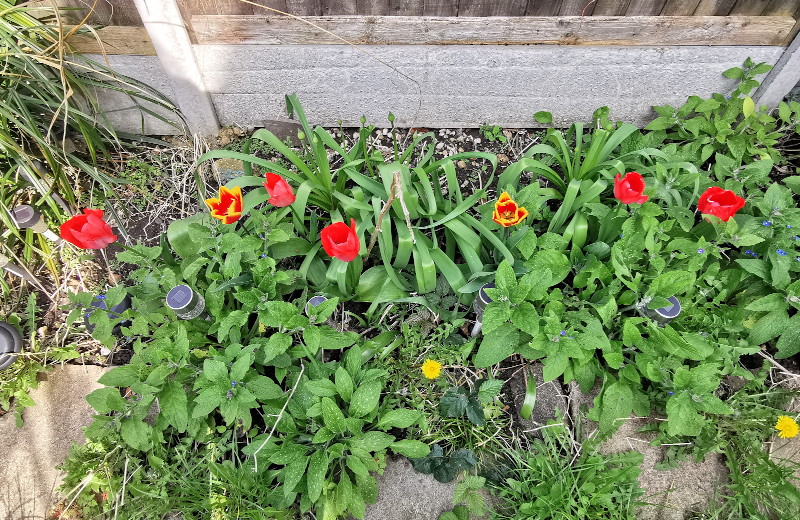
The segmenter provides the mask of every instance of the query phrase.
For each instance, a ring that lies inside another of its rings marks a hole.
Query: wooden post
[[[754,95],[754,100],[757,106],[767,105],[771,108],[775,108],[783,99],[800,81],[800,33],[794,37],[794,39],[790,46],[786,49]]]
[[[176,0],[134,0],[160,61],[171,83],[175,98],[174,101],[182,112],[192,132],[204,135],[215,135],[220,129],[212,99],[205,87],[192,47],[187,31]]]

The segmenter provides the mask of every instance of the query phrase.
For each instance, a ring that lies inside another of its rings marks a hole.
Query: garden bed
[[[764,67],[750,62],[724,73],[742,84],[730,97],[690,98],[684,107],[656,107],[659,117],[643,130],[611,120],[607,110],[598,109],[593,125],[533,131],[484,126],[479,131],[310,127],[295,95],[286,100],[299,125],[296,136],[228,130],[212,145],[183,142],[129,149],[118,160],[127,183],[102,210],[118,231],[84,215],[72,218],[61,233],[80,249],[96,250],[93,259],[65,252],[64,289],[81,289],[50,310],[50,322],[77,325],[70,338],[84,362],[114,365],[87,399],[97,414],[85,433],[88,444],[75,448],[66,462],[65,503],[87,518],[348,518],[404,518],[394,502],[377,511],[368,505],[382,498],[377,474],[408,475],[407,460],[439,492],[455,493],[441,519],[499,518],[684,518],[790,517],[798,502],[796,449],[775,452],[774,434],[789,442],[797,433],[795,399],[800,357],[800,219],[796,148],[800,103],[783,104],[774,118],[753,106],[749,95]],[[687,473],[713,471],[700,501],[655,472]]]

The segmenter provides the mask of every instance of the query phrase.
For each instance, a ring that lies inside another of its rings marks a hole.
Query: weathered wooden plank
[[[149,56],[155,56],[156,52],[148,33],[144,27],[122,26],[109,26],[96,30],[100,40],[93,36],[85,35],[73,35],[66,40],[72,51],[88,54],[132,55]]]
[[[288,13],[298,16],[319,16],[322,12],[322,0],[286,0],[287,7],[286,8]]]
[[[258,15],[272,15],[276,13],[266,8],[271,8],[279,11],[286,12],[288,11],[287,0],[248,0],[249,4],[236,0],[241,6],[250,5],[253,14]],[[222,14],[220,13],[211,13],[214,14]],[[241,10],[245,10],[243,6]],[[256,4],[258,5],[251,5]]]
[[[662,16],[688,16],[694,13],[701,0],[667,0],[660,14]]]
[[[389,15],[389,4],[388,0],[377,1],[373,0],[357,0],[357,14],[362,15]]]
[[[589,0],[562,0],[558,13],[559,16],[591,16],[596,8],[596,2]]]
[[[625,13],[626,16],[655,16],[660,14],[665,5],[666,0],[631,0]]]
[[[599,16],[621,16],[625,15],[631,0],[597,0],[595,3],[595,8],[592,15]]]
[[[756,16],[762,14],[764,10],[770,2],[770,0],[737,0],[737,1],[730,11],[729,15]]]
[[[790,15],[796,15],[795,18],[797,18],[798,12],[800,9],[800,0],[771,0],[762,12],[763,15],[768,15],[772,16],[776,15],[781,16]]]
[[[389,0],[389,14],[399,16],[422,16],[424,4],[423,0]]]
[[[241,15],[254,14],[252,5],[236,0],[177,0],[182,13],[216,15]]]
[[[661,17],[496,17],[489,23],[482,17],[413,17],[393,16],[379,17],[337,16],[333,17],[311,17],[310,21],[352,43],[371,44],[550,44],[573,45],[781,45],[796,21],[791,17]],[[199,44],[342,44],[340,40],[302,21],[280,17],[242,16],[198,16],[191,18]]]
[[[63,7],[77,8],[76,10],[64,11],[69,19],[79,22],[89,14],[88,24],[98,25],[144,26],[135,5],[133,0],[114,0],[113,4],[102,0],[94,1],[96,0],[56,0],[57,5]]]
[[[323,0],[322,5],[322,13],[324,16],[337,15],[352,15],[359,14],[357,10],[357,4],[356,0]]]
[[[558,15],[561,3],[561,0],[529,0],[525,13],[526,16],[554,16]]]
[[[457,16],[458,12],[458,0],[423,0],[423,16]]]
[[[727,16],[737,0],[701,0],[698,5],[693,14],[695,16]]]
[[[458,17],[484,17],[489,15],[489,11],[491,7],[492,0],[459,0],[458,11]]]
[[[526,11],[528,0],[496,0],[490,3],[489,16],[524,16]]]

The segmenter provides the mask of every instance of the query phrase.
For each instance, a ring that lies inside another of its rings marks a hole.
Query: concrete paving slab
[[[637,432],[654,419],[640,418],[631,418],[622,424],[615,434],[600,446],[600,453],[611,454],[634,450],[644,454],[639,482],[645,493],[640,500],[652,504],[638,509],[636,517],[639,520],[682,520],[690,517],[692,512],[704,512],[712,496],[720,495],[727,481],[728,471],[721,454],[708,454],[702,463],[684,462],[672,469],[664,471],[655,469],[655,465],[663,460],[666,447],[649,445],[656,432],[642,433]]]
[[[3,441],[3,448],[0,452],[0,520],[39,520],[45,518],[49,508],[55,503],[55,491],[61,482],[62,473],[55,468],[62,463],[73,442],[83,443],[82,428],[91,424],[93,411],[84,397],[101,386],[96,382],[106,369],[96,366],[67,365],[46,374],[38,389],[30,393],[36,405],[23,411],[24,426],[17,429],[12,412],[0,418],[0,437]]]
[[[526,391],[526,383],[525,376],[522,371],[516,373],[508,382],[511,387],[511,393],[514,397],[514,407],[516,411],[516,419],[520,424],[524,432],[535,437],[541,438],[540,430],[550,420],[554,419],[558,416],[568,420],[569,408],[567,398],[558,380],[544,382],[543,373],[543,365],[539,363],[533,363],[530,370],[537,384],[535,405],[530,418],[526,420],[521,417],[519,413],[523,405]]]
[[[453,492],[458,479],[446,484],[438,482],[430,475],[423,474],[415,471],[406,458],[389,460],[383,475],[378,477],[378,498],[376,503],[367,506],[364,520],[435,520],[442,512],[452,509]]]

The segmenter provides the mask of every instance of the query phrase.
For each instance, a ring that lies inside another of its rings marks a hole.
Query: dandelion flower
[[[781,438],[792,438],[798,435],[799,428],[798,424],[795,420],[788,416],[779,416],[775,428],[779,431],[778,436]]]
[[[430,359],[426,359],[421,368],[421,370],[425,378],[432,380],[440,376],[442,367],[441,363],[437,361]]]

